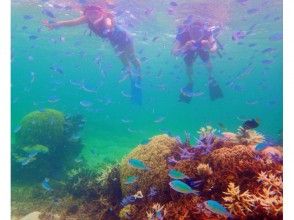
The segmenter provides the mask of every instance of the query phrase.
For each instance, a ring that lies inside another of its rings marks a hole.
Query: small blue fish
[[[170,187],[176,191],[184,194],[188,194],[192,193],[193,194],[198,195],[199,192],[195,190],[193,190],[190,186],[183,182],[179,180],[174,180],[170,182],[169,183]]]
[[[138,179],[138,177],[136,176],[131,176],[127,177],[127,178],[124,182],[124,184],[131,184],[135,183]]]
[[[177,170],[173,169],[171,169],[168,174],[171,178],[176,179],[187,179],[190,177],[188,177],[183,173]]]
[[[93,104],[91,101],[83,100],[81,102],[80,100],[80,105],[86,108],[88,108],[92,106]]]
[[[34,40],[38,39],[38,36],[34,35],[30,35],[29,38],[29,40]]]
[[[60,98],[56,96],[52,96],[48,98],[48,102],[51,103],[56,103],[61,100],[60,99]]]
[[[42,185],[43,188],[47,191],[52,191],[52,189],[49,184],[49,179],[47,178],[45,178],[41,185]]]
[[[170,6],[176,7],[177,6],[178,6],[177,2],[173,1],[171,3],[170,1]]]
[[[232,217],[232,214],[228,212],[228,210],[222,205],[218,202],[213,200],[208,200],[204,202],[205,207],[210,211],[216,214],[226,217]]]
[[[134,159],[129,159],[128,162],[129,165],[134,168],[142,170],[149,170],[150,168],[145,165],[144,162],[143,162],[140,160],[136,159],[132,158]]]
[[[62,68],[56,65],[54,65],[50,67],[50,69],[57,73],[62,74],[64,73]]]
[[[30,20],[34,17],[30,15],[29,15],[25,15],[22,17],[26,20]]]
[[[271,41],[279,41],[283,39],[283,34],[281,33],[276,33],[274,34],[269,37],[270,42]]]
[[[22,126],[21,125],[17,125],[19,126],[15,127],[14,131],[12,132],[17,133],[21,130]]]

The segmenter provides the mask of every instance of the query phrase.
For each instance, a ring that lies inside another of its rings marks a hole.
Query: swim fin
[[[179,102],[183,102],[188,104],[192,100],[193,94],[193,83],[188,83],[185,87],[181,88],[179,98]]]
[[[142,95],[141,80],[141,76],[139,75],[132,75],[131,78],[131,99],[133,104],[142,105]]]
[[[213,101],[217,99],[223,98],[223,92],[219,85],[215,79],[214,77],[209,77],[208,83],[210,99]]]

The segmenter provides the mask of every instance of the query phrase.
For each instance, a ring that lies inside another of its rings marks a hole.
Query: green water
[[[245,6],[235,1],[230,1],[230,14],[229,19],[219,37],[224,47],[223,58],[213,57],[213,72],[224,92],[224,98],[213,102],[209,100],[206,70],[199,58],[194,65],[196,88],[205,95],[194,97],[190,104],[178,103],[179,89],[186,83],[184,61],[171,55],[171,50],[176,32],[176,24],[173,17],[166,13],[169,1],[150,1],[150,7],[154,8],[154,13],[147,19],[140,20],[132,27],[127,27],[128,31],[133,34],[136,52],[143,50],[139,57],[146,57],[147,61],[142,62],[143,85],[143,106],[133,105],[130,100],[122,95],[122,91],[129,93],[130,81],[120,82],[122,65],[108,42],[83,34],[88,29],[86,25],[49,31],[40,22],[46,18],[38,5],[44,2],[13,1],[12,9],[12,129],[18,126],[22,118],[29,112],[44,108],[53,108],[69,114],[81,113],[87,120],[82,136],[85,147],[82,152],[88,163],[93,165],[101,161],[114,161],[119,160],[141,142],[157,134],[170,132],[171,134],[183,137],[185,132],[189,132],[194,136],[199,128],[208,124],[218,128],[220,122],[230,131],[235,131],[243,121],[239,119],[259,118],[261,122],[257,130],[269,137],[278,139],[282,128],[282,41],[270,41],[269,36],[282,32],[282,6],[280,1],[248,1]],[[254,70],[236,80],[241,89],[237,91],[225,84],[239,74],[251,61]],[[256,24],[251,34],[241,41],[241,45],[231,40],[234,31],[248,30],[252,24]],[[97,86],[97,93],[89,93],[71,84],[69,80],[82,81]],[[71,18],[78,14],[75,12],[52,9],[59,19]],[[53,64],[63,68],[63,74],[54,73],[50,68]],[[85,108],[79,104],[83,99],[93,102],[93,107]],[[267,54],[260,52],[268,47],[276,49],[273,53]],[[49,103],[48,98],[56,95],[60,100],[55,103]],[[247,14],[246,10],[258,7],[259,11],[254,14]],[[266,59],[273,60],[272,64],[264,65],[261,61]],[[33,19],[25,20],[23,15],[32,15]],[[36,41],[28,38],[32,35],[37,35]],[[165,119],[161,123],[155,123],[161,117]],[[142,40],[146,31],[148,41]],[[94,62],[97,57],[101,60],[99,64]],[[97,151],[96,155],[91,154],[91,149]],[[151,41],[155,37],[160,37],[155,42]],[[14,141],[14,134],[12,130],[12,141]],[[248,47],[249,43],[256,46]],[[124,119],[130,123],[123,123]]]

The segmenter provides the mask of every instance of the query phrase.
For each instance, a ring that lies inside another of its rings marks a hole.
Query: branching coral
[[[279,177],[269,172],[263,172],[263,171],[258,174],[258,176],[257,181],[262,183],[265,187],[269,186],[279,190],[282,190],[283,186],[282,177]]]
[[[212,150],[214,143],[216,139],[215,132],[216,130],[214,129],[210,126],[205,126],[207,127],[203,127],[198,131],[199,137],[199,139],[197,139],[197,142],[195,146],[192,147],[200,149],[206,154]]]
[[[254,130],[250,129],[244,129],[243,127],[239,127],[237,135],[236,134],[237,141],[239,144],[248,145],[255,145],[263,142],[265,139],[263,135],[259,133]]]
[[[210,166],[209,165],[209,164],[200,163],[197,167],[197,174],[201,176],[208,176],[212,174],[213,172]]]
[[[267,214],[276,216],[282,213],[283,205],[283,197],[282,193],[283,187],[282,177],[269,172],[260,172],[257,178],[257,182],[261,183],[261,185],[259,188],[259,192],[257,193],[256,200],[261,209]]]
[[[169,137],[168,135],[160,135],[152,138],[148,144],[144,145],[140,145],[133,150],[121,163],[120,170],[120,179],[125,179],[129,176],[138,176],[138,179],[136,183],[138,189],[142,191],[143,195],[147,195],[151,186],[156,187],[159,194],[164,195],[167,190],[168,180],[169,182],[168,169],[168,164],[167,159],[172,153],[178,149],[178,143],[177,139]],[[131,158],[135,158],[140,160],[144,162],[147,166],[151,169],[147,171],[138,170],[133,168],[128,165],[128,160]],[[123,195],[128,195],[133,194],[137,191],[135,187],[131,184],[123,184],[122,182],[121,186]]]
[[[257,202],[268,215],[272,215],[277,216],[277,215],[282,213],[283,209],[283,198],[281,194],[278,191],[274,190],[269,186],[268,187],[264,187],[262,188],[262,192],[257,195],[256,200]]]
[[[227,196],[223,197],[223,198],[225,202],[225,205],[233,215],[240,216],[245,216],[252,212],[255,204],[255,200],[254,196],[250,194],[248,190],[242,193],[240,191],[239,186],[235,186],[235,184],[231,182],[228,186],[227,190],[228,191],[223,193]]]

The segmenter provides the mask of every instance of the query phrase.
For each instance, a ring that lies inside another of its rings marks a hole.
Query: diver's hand
[[[43,22],[42,20],[42,24],[47,27],[47,28],[51,30],[55,28],[55,27],[54,23],[49,23],[49,21],[48,20],[44,20]]]
[[[195,45],[196,42],[193,40],[188,41],[186,42],[184,47],[186,48],[184,49],[192,49]]]
[[[217,45],[215,41],[210,42],[209,40],[202,40],[201,43],[202,46],[207,49],[211,52],[213,53],[217,51],[218,47],[217,49]]]

